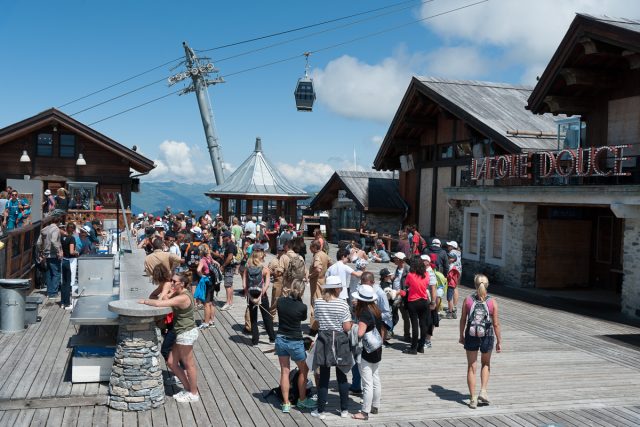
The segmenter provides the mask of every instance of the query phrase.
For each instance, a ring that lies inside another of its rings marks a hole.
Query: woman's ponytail
[[[487,297],[487,289],[489,285],[488,278],[483,274],[476,274],[474,277],[474,284],[477,291],[477,294],[480,300],[485,301]]]

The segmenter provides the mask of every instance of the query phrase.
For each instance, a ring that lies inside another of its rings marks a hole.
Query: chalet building
[[[53,191],[60,187],[67,187],[69,182],[90,183],[96,192],[95,196],[100,200],[105,208],[116,208],[116,194],[121,192],[125,206],[131,206],[131,191],[137,191],[138,185],[137,175],[145,175],[155,167],[153,161],[113,140],[56,109],[52,108],[36,115],[6,127],[0,130],[0,186],[4,189],[8,179],[22,179],[26,176],[33,180],[43,181],[42,191],[49,189]]]
[[[310,206],[313,211],[330,211],[327,235],[330,241],[336,242],[341,239],[352,239],[356,235],[355,230],[359,229],[360,223],[366,219],[368,229],[374,231],[380,235],[396,236],[408,209],[399,192],[399,180],[390,172],[336,171],[311,202]]]
[[[453,171],[426,173],[439,178],[435,183],[424,179],[424,163],[430,152],[440,161],[447,151],[445,144],[423,154],[412,142],[417,133],[400,122],[418,112],[419,101],[402,104],[374,165],[379,169],[399,168],[398,155],[413,155],[416,169],[405,173],[405,188],[416,193],[413,217],[426,232],[462,242],[464,273],[467,278],[477,272],[485,272],[497,283],[517,287],[564,290],[575,295],[582,291],[595,291],[602,302],[618,305],[625,315],[638,319],[640,313],[640,116],[640,21],[594,17],[578,13],[533,91],[520,89],[525,97],[501,111],[496,110],[480,119],[507,138],[522,137],[527,139],[511,146],[473,121],[478,117],[472,105],[482,102],[480,92],[455,93],[466,102],[465,111],[452,111],[471,133],[471,150],[455,165],[460,177],[452,178]],[[439,198],[420,197],[428,183]],[[477,138],[489,138],[477,149]],[[446,100],[441,98],[438,105],[448,110]],[[438,185],[441,172],[448,185]],[[431,216],[421,213],[423,209],[436,213]],[[411,85],[421,89],[418,78]],[[430,131],[439,135],[440,126]],[[454,146],[454,160],[460,150]],[[513,122],[516,115],[522,122]]]

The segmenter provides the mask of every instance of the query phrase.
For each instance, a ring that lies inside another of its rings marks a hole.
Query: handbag
[[[363,337],[363,347],[367,353],[372,353],[377,350],[382,346],[383,341],[381,336],[376,327],[375,327],[370,331],[365,333]]]

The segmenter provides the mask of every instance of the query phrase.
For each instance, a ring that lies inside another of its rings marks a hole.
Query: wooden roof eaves
[[[351,200],[358,206],[360,210],[365,210],[365,208],[355,196],[337,172],[334,173],[327,182],[310,203],[310,205],[312,208],[319,203],[326,197],[329,197],[328,201],[333,199],[329,192],[331,191],[335,191],[335,188],[344,189]]]
[[[462,120],[467,124],[482,134],[490,138],[509,153],[520,153],[522,149],[502,134],[467,112],[467,111],[457,105],[433,90],[423,83],[417,88],[420,92],[435,102],[444,109],[456,117]]]
[[[544,100],[553,84],[558,77],[560,70],[564,67],[576,44],[580,37],[585,36],[589,36],[609,44],[623,46],[627,48],[633,48],[637,49],[640,44],[640,37],[638,34],[626,29],[610,25],[598,20],[580,14],[576,14],[565,35],[561,41],[530,95],[525,108],[536,114],[542,114],[546,113]],[[631,43],[625,42],[623,38],[614,40],[602,33],[607,31],[614,30],[630,38],[634,38],[639,42],[635,46]]]
[[[155,166],[153,161],[74,119],[66,114],[54,108],[50,108],[34,116],[8,126],[0,130],[0,145],[16,137],[25,134],[46,124],[55,122],[66,126],[93,142],[129,160],[133,168],[139,172],[150,172]]]
[[[393,136],[397,131],[399,126],[402,122],[402,117],[405,115],[411,99],[416,92],[416,82],[420,81],[414,76],[413,76],[400,104],[390,124],[389,128],[373,162],[373,169],[380,170],[387,169],[382,166],[383,159],[387,154],[391,147],[393,142]]]

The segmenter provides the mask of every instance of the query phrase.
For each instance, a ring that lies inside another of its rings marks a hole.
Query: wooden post
[[[225,223],[228,222],[228,216],[229,208],[228,210],[229,204],[229,200],[225,198],[221,198],[220,201],[220,208],[219,206],[220,211],[219,212],[222,216]]]
[[[251,217],[253,214],[253,200],[249,200],[246,200],[247,207],[246,208],[246,213],[247,217]]]

